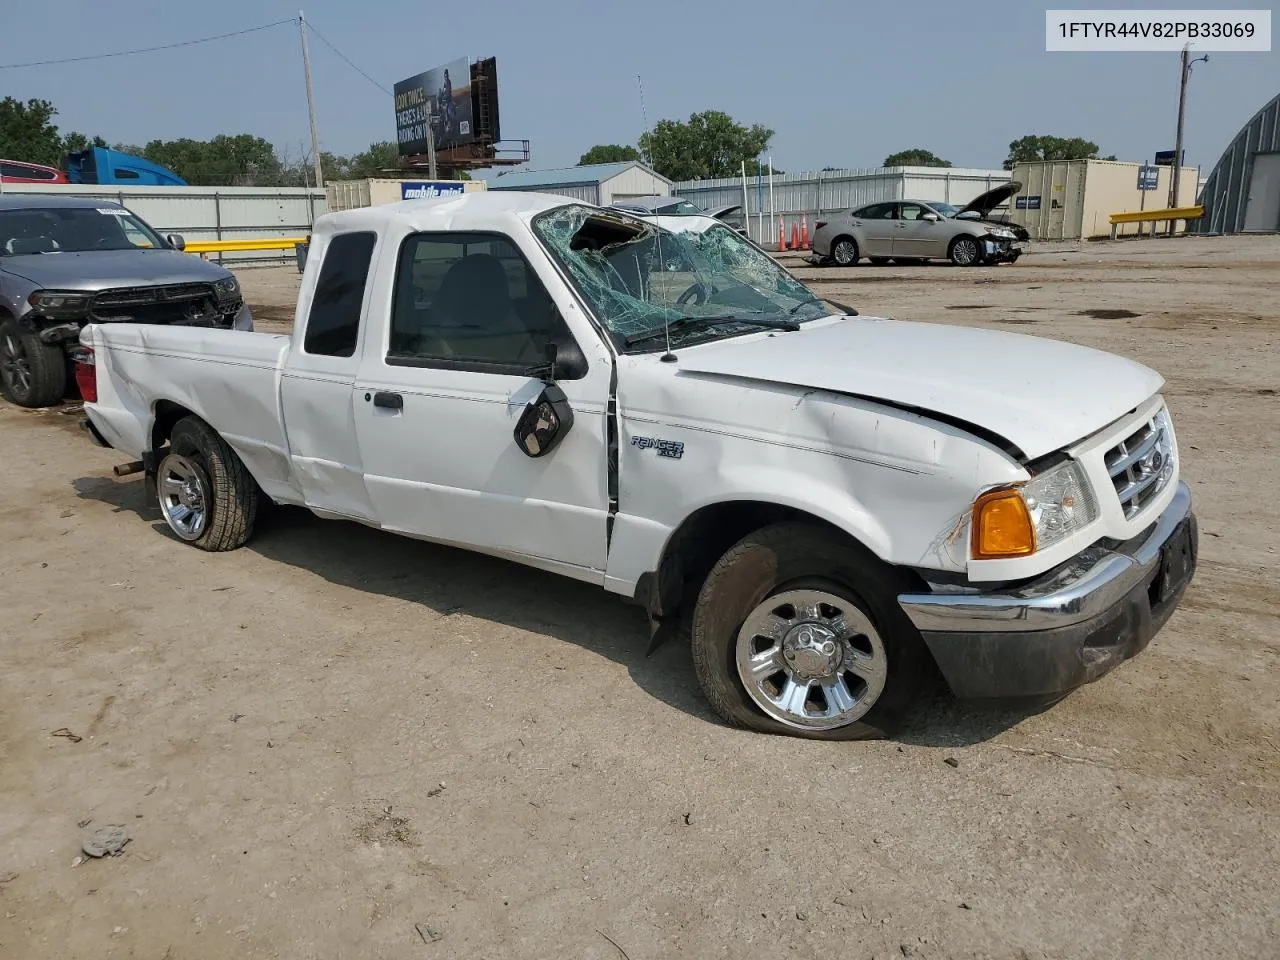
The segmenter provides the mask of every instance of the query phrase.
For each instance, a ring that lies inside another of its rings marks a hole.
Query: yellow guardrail
[[[200,254],[268,250],[289,250],[307,241],[307,237],[291,237],[285,238],[247,239],[204,241],[187,241],[184,248],[186,253]]]
[[[1117,239],[1118,225],[1152,222],[1154,231],[1154,223],[1198,219],[1204,215],[1204,207],[1200,205],[1188,207],[1132,211],[1111,214],[1109,220],[1112,228],[1111,239]],[[1138,233],[1141,234],[1141,226]]]

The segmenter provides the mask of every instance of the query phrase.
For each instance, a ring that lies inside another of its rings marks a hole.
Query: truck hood
[[[45,289],[93,291],[122,287],[190,283],[212,283],[232,275],[224,268],[193,255],[171,250],[137,250],[47,253],[5,257],[0,260],[0,270],[21,276]]]
[[[677,350],[681,372],[767,382],[852,395],[916,411],[1000,437],[1016,446],[1029,461],[1060,450],[1114,422],[1159,391],[1165,381],[1157,372],[1127,359],[1074,344],[1011,333],[955,326],[860,317],[806,324],[800,331],[726,340]]]

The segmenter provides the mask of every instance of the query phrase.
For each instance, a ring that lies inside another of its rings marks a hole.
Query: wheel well
[[[174,402],[166,400],[161,400],[156,403],[155,417],[152,429],[150,450],[154,452],[160,450],[167,442],[175,425],[185,417],[194,415],[191,411]]]
[[[804,522],[839,532],[855,548],[866,551],[865,547],[834,524],[798,509],[763,501],[730,501],[704,506],[687,517],[669,538],[657,571],[645,574],[638,585],[636,599],[647,607],[651,616],[668,617],[694,600],[713,566],[728,549],[753,531],[781,522]]]

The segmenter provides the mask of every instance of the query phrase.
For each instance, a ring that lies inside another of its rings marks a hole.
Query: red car
[[[0,179],[4,182],[27,183],[69,183],[66,173],[57,169],[42,165],[10,160],[0,160]]]

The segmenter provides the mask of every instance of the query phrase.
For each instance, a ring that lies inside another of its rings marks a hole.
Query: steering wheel
[[[696,282],[691,285],[677,298],[677,305],[684,305],[692,301],[695,306],[700,306],[706,302],[707,298],[707,290],[705,285],[700,282]]]

